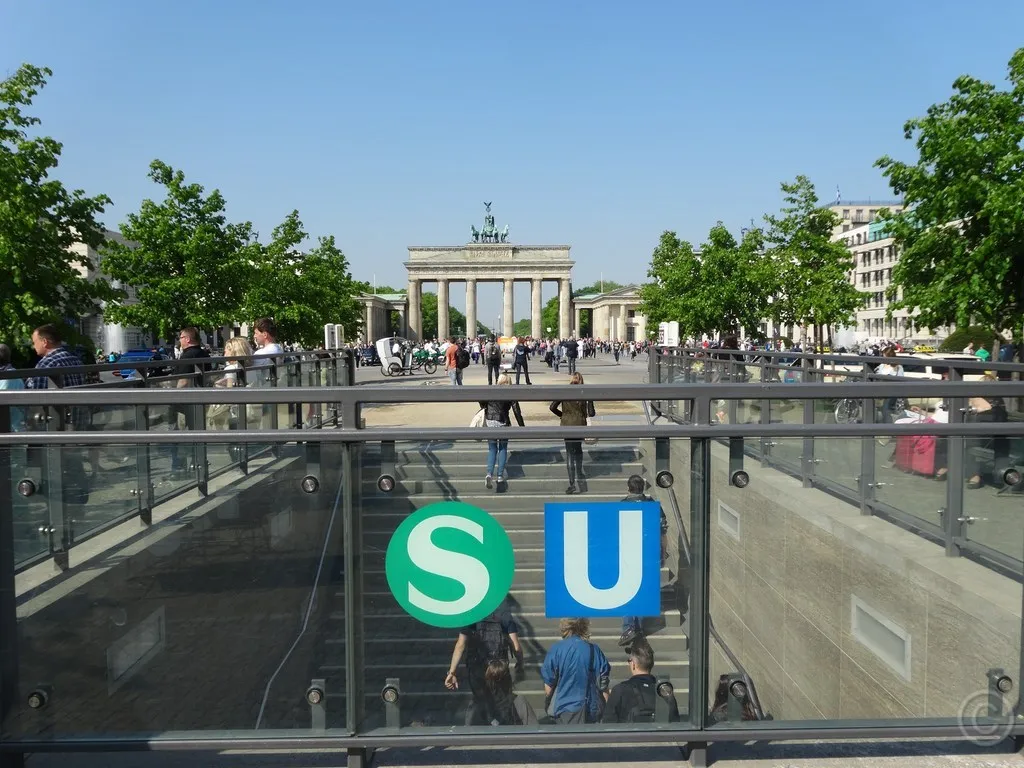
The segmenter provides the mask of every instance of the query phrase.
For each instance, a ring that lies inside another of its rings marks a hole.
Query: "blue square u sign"
[[[656,616],[660,614],[660,506],[658,502],[625,502],[545,503],[545,614],[547,618],[627,616]]]

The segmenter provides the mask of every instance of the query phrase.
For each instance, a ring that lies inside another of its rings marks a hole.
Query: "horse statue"
[[[475,242],[480,242],[481,233],[476,229],[475,225],[471,225],[471,232],[472,242],[477,243]]]
[[[499,236],[499,242],[504,243],[508,242],[509,232],[509,226],[507,223],[504,228],[500,231]]]

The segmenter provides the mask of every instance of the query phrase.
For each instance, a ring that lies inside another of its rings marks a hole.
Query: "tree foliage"
[[[917,323],[935,328],[950,324],[967,325],[973,321],[997,331],[1010,328],[1019,334],[1024,320],[1024,47],[1012,55],[1008,68],[1009,90],[998,90],[995,86],[966,75],[955,79],[950,100],[930,107],[924,117],[911,119],[904,124],[905,139],[916,141],[918,161],[910,165],[885,156],[875,162],[907,207],[901,214],[883,213],[901,257],[894,268],[890,308],[917,309]]]
[[[339,323],[344,326],[348,337],[355,337],[361,322],[361,306],[354,296],[363,287],[351,278],[348,262],[332,236],[320,237],[316,246],[307,252],[300,251],[300,245],[308,238],[297,210],[291,212],[273,231],[270,242],[264,245],[254,241],[245,247],[249,269],[242,313],[245,318],[273,317],[277,324],[280,338],[309,347],[321,344],[325,323]]]
[[[699,337],[704,334],[737,332],[742,325],[749,331],[756,329],[768,310],[768,300],[775,284],[766,268],[767,263],[763,257],[763,236],[760,230],[750,230],[739,243],[720,221],[710,231],[706,242],[698,253],[689,242],[682,241],[672,232],[665,232],[653,254],[649,276],[654,279],[640,288],[641,310],[652,324],[667,321],[679,321],[681,335]]]
[[[661,322],[679,321],[681,335],[693,335],[704,321],[694,316],[692,304],[689,299],[689,294],[696,284],[700,273],[700,262],[697,254],[690,243],[679,239],[675,232],[664,231],[654,251],[647,274],[651,281],[642,285],[639,290],[641,302],[639,309],[647,318],[648,324],[655,325]]]
[[[939,352],[960,352],[970,344],[974,344],[974,350],[986,349],[991,350],[998,337],[990,328],[982,326],[964,326],[958,328],[940,343]]]
[[[823,326],[849,324],[863,303],[863,296],[850,281],[849,275],[854,266],[853,257],[842,243],[832,240],[833,230],[841,221],[833,211],[820,206],[813,184],[806,176],[800,175],[792,182],[782,182],[781,187],[785,203],[780,216],[765,216],[767,224],[768,263],[762,273],[772,285],[774,296],[769,316],[781,323],[797,323],[814,327],[816,339],[820,344],[820,331]]]
[[[207,195],[200,184],[186,183],[184,174],[159,160],[150,164],[149,178],[165,189],[162,202],[145,199],[138,212],[129,214],[120,229],[127,243],[110,242],[104,251],[103,268],[110,277],[136,289],[137,303],[109,305],[105,313],[107,320],[146,328],[167,339],[182,327],[216,328],[238,319],[252,268],[251,261],[254,236],[250,224],[237,225],[226,222],[224,197],[216,190]]]
[[[26,340],[34,327],[47,322],[72,322],[95,311],[98,302],[117,299],[120,295],[105,280],[87,276],[96,266],[83,254],[75,255],[69,250],[77,241],[95,249],[104,244],[104,230],[96,219],[110,201],[105,195],[90,197],[81,190],[68,191],[61,182],[48,177],[58,165],[63,145],[51,137],[29,136],[29,130],[40,123],[38,118],[23,113],[53,73],[48,69],[23,64],[12,76],[0,81],[0,325],[9,340]]]

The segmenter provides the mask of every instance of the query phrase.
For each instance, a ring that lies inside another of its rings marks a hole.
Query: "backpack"
[[[628,683],[634,691],[633,703],[627,714],[626,722],[633,723],[653,723],[656,719],[656,692],[653,685],[630,679]]]
[[[492,342],[487,345],[487,355],[488,361],[493,363],[500,362],[502,355],[500,346]]]
[[[470,353],[465,348],[459,348],[456,354],[456,365],[458,369],[468,368],[471,363]]]
[[[470,638],[469,657],[475,663],[484,665],[493,660],[500,660],[507,661],[510,654],[510,641],[499,620],[492,615],[478,622],[473,634]]]

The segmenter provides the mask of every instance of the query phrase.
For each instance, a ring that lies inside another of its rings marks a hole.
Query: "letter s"
[[[453,528],[465,532],[483,544],[483,527],[476,523],[456,515],[438,515],[427,519],[416,525],[410,533],[407,542],[408,554],[411,562],[420,569],[460,582],[466,591],[462,597],[453,601],[438,600],[425,595],[410,582],[408,586],[409,602],[420,609],[447,616],[457,615],[472,609],[484,599],[490,586],[490,575],[484,564],[475,558],[463,553],[442,549],[434,544],[431,537],[434,531],[443,528]]]

